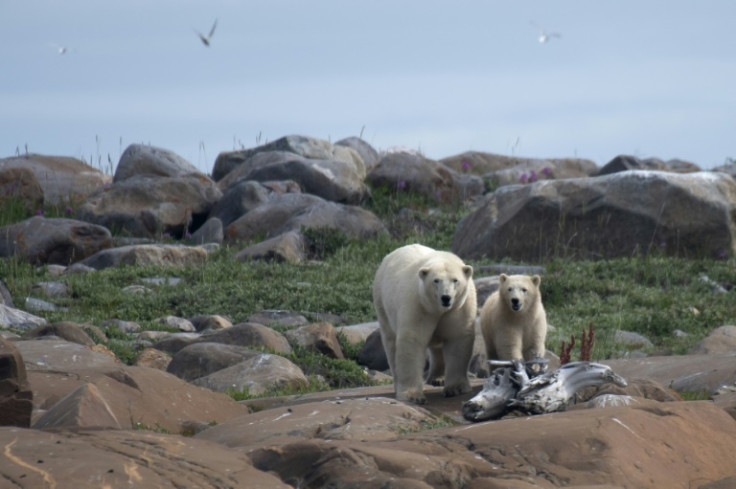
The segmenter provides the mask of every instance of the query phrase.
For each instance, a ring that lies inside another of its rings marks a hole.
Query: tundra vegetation
[[[440,206],[403,189],[374,188],[365,206],[381,218],[391,232],[389,237],[367,240],[353,240],[329,230],[310,230],[306,233],[313,260],[299,264],[258,261],[242,262],[232,256],[249,243],[228,243],[212,254],[204,265],[181,268],[127,267],[108,268],[94,273],[50,276],[46,267],[37,267],[12,258],[0,259],[0,277],[11,291],[16,307],[22,307],[37,282],[56,280],[65,282],[71,291],[69,297],[53,298],[60,310],[37,312],[50,322],[65,321],[101,325],[104,320],[115,318],[139,323],[144,331],[166,329],[155,319],[170,315],[187,318],[203,314],[219,314],[229,318],[235,324],[264,309],[294,310],[316,321],[318,312],[338,315],[346,325],[376,320],[371,297],[372,280],[382,258],[393,249],[409,243],[420,243],[438,249],[449,250],[456,224],[469,209],[465,207]],[[713,290],[713,282],[730,289],[735,279],[736,258],[721,259],[668,257],[652,254],[597,261],[583,261],[559,257],[544,263],[527,263],[546,267],[541,288],[549,323],[554,329],[547,334],[547,349],[572,361],[581,359],[579,350],[569,350],[572,335],[579,339],[594,325],[595,341],[583,354],[592,361],[628,356],[632,347],[615,343],[614,334],[617,330],[636,332],[653,342],[643,353],[684,354],[714,328],[736,322],[736,304],[731,294]],[[310,379],[309,390],[365,385],[371,382],[356,362],[361,345],[349,345],[341,339],[347,359],[339,361],[296,347],[288,358],[301,367]],[[102,341],[126,363],[134,363],[140,348],[131,336],[111,326],[104,331],[108,337]],[[123,289],[150,277],[176,277],[183,280],[177,284],[148,285],[155,293],[141,295],[125,293]],[[23,207],[7,200],[0,210],[0,227],[30,217]],[[71,217],[76,203],[71,202],[61,206],[47,206],[34,212],[49,217]],[[486,259],[467,262],[475,267],[499,262]],[[235,398],[247,398],[249,393],[231,393]],[[476,271],[475,278],[485,275]]]

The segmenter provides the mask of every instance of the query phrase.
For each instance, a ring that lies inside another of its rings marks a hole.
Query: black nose
[[[520,303],[518,298],[513,298],[511,299],[512,309],[517,310],[520,308]]]
[[[448,295],[443,295],[441,298],[442,305],[445,307],[447,307],[450,305],[451,301],[451,297]]]

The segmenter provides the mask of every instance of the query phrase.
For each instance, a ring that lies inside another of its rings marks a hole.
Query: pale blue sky
[[[0,0],[0,157],[29,152],[79,157],[106,169],[108,154],[115,164],[128,143],[148,143],[174,151],[209,174],[218,152],[253,146],[293,133],[331,140],[360,135],[379,150],[395,146],[409,147],[437,159],[470,150],[536,157],[585,157],[603,165],[618,154],[686,159],[708,169],[736,156],[736,2],[729,0],[539,0],[489,1],[375,0],[361,2],[330,0],[189,1],[185,0],[68,0],[62,1]],[[563,36],[541,45],[533,22]],[[209,49],[200,42],[194,30],[208,32],[216,17],[219,21]],[[60,56],[54,46],[66,46],[69,52]]]

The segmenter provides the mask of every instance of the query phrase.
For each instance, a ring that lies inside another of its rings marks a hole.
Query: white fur
[[[423,372],[428,348],[430,357],[429,383],[441,386],[444,376],[444,392],[447,397],[471,391],[466,371],[472,355],[474,336],[474,323],[477,311],[475,287],[472,278],[473,269],[452,253],[435,250],[418,244],[400,247],[386,256],[379,267],[374,281],[373,292],[374,305],[380,326],[382,340],[394,379],[394,385],[397,399],[419,403],[427,402],[423,392]]]
[[[519,359],[530,360],[536,356],[544,357],[547,328],[546,312],[543,307],[539,287],[541,280],[540,276],[510,275],[501,274],[499,278],[499,289],[490,296],[482,307],[480,317],[481,329],[486,345],[488,359],[506,360]],[[514,309],[514,301],[518,306],[517,310]]]

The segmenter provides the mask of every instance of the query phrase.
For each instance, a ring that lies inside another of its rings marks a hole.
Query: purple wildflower
[[[73,209],[71,206],[67,206],[66,211],[67,214],[72,214],[74,210]]]
[[[402,190],[406,189],[407,185],[406,181],[402,180],[399,180],[397,184],[397,188],[400,190]]]
[[[36,216],[40,216],[43,215],[43,210],[39,208],[39,209],[36,210],[35,213]]]
[[[550,176],[552,172],[551,168],[547,167],[545,167],[542,171],[542,173],[546,176]]]
[[[536,172],[532,170],[530,173],[529,178],[529,182],[534,182],[538,180],[538,176]]]
[[[519,180],[521,184],[527,183],[528,180],[528,176],[525,171],[524,173],[522,173]]]
[[[470,169],[470,162],[466,161],[468,160],[463,160],[461,164],[462,169],[465,173],[466,172]]]

